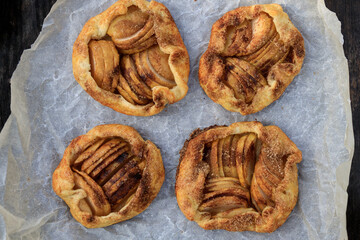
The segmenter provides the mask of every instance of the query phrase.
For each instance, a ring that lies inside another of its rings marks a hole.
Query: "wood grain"
[[[18,63],[23,50],[29,48],[37,37],[41,29],[43,21],[50,9],[56,0],[2,0],[0,3],[0,27],[1,31],[0,40],[0,130],[3,127],[10,113],[10,78]],[[359,228],[360,224],[360,13],[360,1],[356,0],[325,0],[327,7],[331,10],[335,12],[342,23],[342,31],[345,41],[344,46],[345,54],[349,61],[351,102],[352,107],[354,131],[355,135],[355,153],[352,164],[348,191],[349,195],[347,213],[347,227],[349,239],[360,239],[360,232]]]

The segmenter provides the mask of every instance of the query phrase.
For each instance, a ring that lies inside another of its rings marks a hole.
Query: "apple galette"
[[[104,105],[124,114],[140,116],[148,116],[156,114],[163,110],[165,105],[177,102],[186,95],[188,88],[187,84],[189,72],[189,59],[187,51],[176,25],[168,9],[162,4],[154,1],[148,2],[144,0],[120,0],[104,12],[92,18],[86,23],[74,44],[73,51],[73,70],[75,78],[88,94]]]
[[[180,160],[177,171],[175,188],[178,205],[188,220],[195,221],[204,229],[224,229],[230,231],[245,231],[272,232],[284,223],[296,204],[298,195],[297,165],[301,160],[302,156],[301,152],[291,140],[276,126],[264,126],[258,122],[239,122],[228,126],[214,126],[201,130],[195,130],[191,135],[180,152]]]
[[[53,175],[53,190],[68,204],[71,213],[75,219],[88,228],[94,228],[103,227],[129,219],[137,215],[146,209],[159,192],[163,182],[165,173],[160,151],[150,140],[144,141],[135,129],[125,125],[112,124],[97,126],[84,135],[75,138],[66,149],[62,160]]]
[[[199,67],[199,78],[200,84],[208,96],[214,101],[230,111],[239,112],[244,115],[255,113],[261,110],[279,98],[293,79],[300,71],[305,56],[304,41],[302,35],[291,22],[288,16],[277,3],[266,5],[256,5],[248,7],[241,7],[228,12],[213,24],[208,50],[201,56]]]

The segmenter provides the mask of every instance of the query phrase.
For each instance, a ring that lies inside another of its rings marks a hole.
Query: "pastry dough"
[[[150,140],[144,141],[135,129],[123,125],[111,124],[97,126],[84,135],[75,138],[66,149],[62,160],[53,174],[53,190],[68,204],[71,213],[75,219],[88,228],[95,228],[108,226],[134,217],[146,209],[159,192],[163,182],[165,173],[160,151]]]
[[[292,23],[287,15],[278,4],[269,4],[267,5],[256,5],[248,7],[241,7],[228,12],[213,24],[208,50],[201,56],[199,67],[199,78],[200,84],[208,96],[214,101],[230,111],[239,112],[244,115],[255,113],[261,110],[279,98],[293,79],[300,71],[305,56],[304,41],[302,36]]]
[[[85,91],[102,104],[127,115],[148,116],[156,114],[163,110],[166,105],[174,103],[180,100],[186,95],[188,88],[187,84],[189,73],[189,57],[181,36],[169,11],[163,4],[154,1],[148,2],[144,0],[119,0],[104,12],[92,18],[86,23],[74,44],[73,51],[73,70],[75,78]]]
[[[197,222],[203,229],[224,229],[230,231],[245,231],[272,232],[284,223],[296,204],[298,195],[297,165],[301,160],[302,156],[301,152],[291,140],[276,126],[264,126],[259,122],[239,122],[228,126],[214,126],[201,130],[195,130],[191,135],[180,152],[180,160],[177,171],[175,188],[178,204],[181,210],[188,219]]]

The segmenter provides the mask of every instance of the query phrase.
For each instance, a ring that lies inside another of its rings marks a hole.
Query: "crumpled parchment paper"
[[[11,80],[11,114],[0,135],[0,239],[7,239],[146,239],[230,239],[346,239],[346,220],[347,188],[354,145],[350,108],[348,67],[342,46],[343,40],[340,29],[340,23],[334,14],[326,8],[323,0],[274,0],[238,0],[234,1],[212,0],[161,0],[171,12],[186,45],[191,59],[191,71],[189,81],[189,91],[186,97],[178,103],[169,106],[160,114],[150,117],[126,116],[102,105],[91,98],[74,79],[72,72],[72,45],[87,20],[110,6],[115,0],[105,1],[92,0],[84,1],[58,0],[45,20],[41,34],[29,50],[25,50]],[[256,119],[267,125],[277,125],[294,141],[303,154],[303,160],[299,165],[299,201],[286,222],[272,234],[261,234],[252,232],[232,233],[221,230],[213,231],[202,230],[195,222],[189,222],[178,208],[174,192],[175,174],[180,150],[185,140],[195,128],[202,128],[215,124],[229,124],[239,121],[247,121]],[[245,116],[227,111],[207,97],[199,85],[197,76],[199,57],[207,49],[212,24],[226,12],[240,6],[273,2],[281,4],[305,39],[306,56],[302,70],[280,99],[259,113]],[[143,213],[130,220],[104,228],[96,229],[87,229],[73,219],[66,204],[52,191],[51,176],[62,157],[64,150],[73,138],[86,132],[98,124],[117,123],[133,126],[146,139],[153,141],[161,150],[166,171],[166,179],[158,196]]]

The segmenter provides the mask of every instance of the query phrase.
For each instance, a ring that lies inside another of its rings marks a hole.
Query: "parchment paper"
[[[347,188],[354,145],[350,108],[348,67],[342,46],[343,40],[340,29],[340,23],[334,14],[325,7],[323,0],[291,0],[287,1],[247,0],[228,1],[212,0],[161,1],[169,8],[187,47],[191,61],[191,72],[189,80],[189,92],[183,100],[167,107],[165,111],[151,117],[136,117],[120,114],[92,99],[74,80],[71,61],[72,45],[87,20],[110,6],[115,0],[106,1],[90,0],[85,1],[58,0],[45,20],[41,34],[29,50],[25,50],[11,80],[11,105],[12,113],[2,131],[0,137],[0,238],[13,239],[149,239],[346,239],[346,220]],[[303,160],[299,166],[299,201],[285,224],[272,234],[262,234],[250,232],[234,233],[221,230],[206,231],[186,219],[178,207],[174,193],[175,175],[180,150],[185,140],[195,128],[256,119],[267,125],[278,125],[296,144],[303,153]],[[280,99],[260,112],[246,117],[227,111],[207,97],[199,85],[197,76],[199,57],[206,50],[212,24],[226,12],[240,6],[274,2],[281,4],[305,39],[306,56],[302,70]],[[166,179],[159,194],[147,210],[133,219],[101,229],[87,229],[73,219],[66,204],[52,191],[51,176],[62,157],[64,150],[73,138],[86,132],[98,124],[117,123],[129,125],[137,129],[144,138],[153,141],[161,150],[166,171]]]

